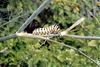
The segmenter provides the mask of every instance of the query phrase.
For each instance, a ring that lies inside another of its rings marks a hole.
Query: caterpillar
[[[38,28],[34,30],[33,30],[32,34],[37,35],[45,35],[54,34],[58,34],[60,31],[60,29],[58,25],[51,25],[51,26],[44,28]]]

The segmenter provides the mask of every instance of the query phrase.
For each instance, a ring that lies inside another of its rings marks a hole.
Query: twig
[[[45,44],[47,40],[44,40],[44,41],[40,46],[35,49],[37,49],[41,48],[44,44],[45,46]]]
[[[86,19],[83,17],[81,18],[77,21],[71,26],[65,31],[67,32],[69,31],[78,25],[83,21]]]
[[[18,30],[17,32],[22,32],[29,24],[40,12],[44,9],[46,5],[47,5],[52,1],[50,0],[45,0],[45,2],[32,14],[25,22]]]
[[[16,33],[17,36],[28,37],[30,37],[31,39],[31,37],[39,39],[45,39],[43,38],[48,39],[51,37],[56,36],[61,36],[59,34],[55,34],[47,35],[35,35],[27,33],[20,32],[22,33]],[[71,38],[84,39],[89,39],[96,40],[100,40],[100,37],[92,36],[83,36],[73,35],[67,34],[63,36],[65,36],[71,37]]]
[[[80,50],[76,48],[63,43],[59,42],[49,39],[47,40],[55,43],[60,44],[68,48],[73,49],[78,52],[82,55],[90,60],[97,65],[100,66],[100,64],[97,63],[97,62],[87,55]]]
[[[7,24],[15,20],[28,14],[29,12],[26,13],[13,19],[8,22],[5,23],[0,26],[1,27],[2,27]]]
[[[34,13],[27,19],[23,25],[19,28],[17,32],[20,32],[24,30],[35,17],[44,9],[46,5],[47,5],[52,1],[50,0],[46,0]],[[16,34],[11,34],[13,35],[10,35],[3,37],[0,38],[0,41],[8,40],[9,39],[17,37],[16,36]]]
[[[47,40],[55,43],[60,44],[68,48],[73,49],[78,52],[82,55],[90,60],[97,65],[100,66],[97,62],[87,55],[80,50],[76,48],[63,43],[55,41],[56,40],[52,40],[48,38],[43,37],[38,35],[34,35],[26,33],[16,33],[17,36],[25,37],[32,38],[36,38],[44,40]]]
[[[71,37],[71,38],[84,39],[89,39],[96,40],[100,40],[100,37],[94,36],[82,36],[74,35],[66,34],[65,36]]]
[[[44,37],[40,35],[35,35],[27,33],[20,33],[16,32],[16,35],[21,37],[25,37],[32,38],[41,39],[45,40],[50,39],[48,37]]]
[[[5,52],[8,48],[8,47],[3,48],[5,49],[0,50],[0,54],[1,53]]]
[[[17,37],[16,34],[11,34],[13,35],[10,35],[3,37],[0,38],[0,41],[4,41],[9,39]]]
[[[62,32],[61,31],[61,36],[65,35],[72,29],[78,25],[83,21],[86,19],[83,17],[78,20],[66,30]]]

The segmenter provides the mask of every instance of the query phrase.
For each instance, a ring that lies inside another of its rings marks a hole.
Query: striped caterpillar
[[[52,25],[50,26],[45,28],[41,28],[35,29],[32,33],[32,34],[37,35],[45,35],[54,34],[58,34],[60,31],[60,29],[58,25]]]

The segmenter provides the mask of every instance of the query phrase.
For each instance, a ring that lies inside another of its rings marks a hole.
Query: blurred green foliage
[[[85,67],[83,66],[90,67],[95,67],[97,66],[88,59],[81,55],[77,52],[75,50],[64,47],[62,45],[50,42],[47,41],[43,47],[39,49],[35,49],[39,46],[44,42],[42,40],[25,38],[18,37],[18,38],[11,39],[6,41],[0,42],[0,51],[7,47],[8,48],[5,52],[1,53],[0,54],[0,66],[15,67],[28,67],[26,66],[33,67]],[[89,14],[91,13],[91,9],[90,7],[94,6],[92,2],[85,0],[80,0],[78,3],[77,0],[53,0],[50,5],[49,5],[45,7],[46,10],[52,12],[50,13],[43,12],[42,17],[46,19],[47,23],[44,23],[44,25],[48,25],[47,26],[54,24],[58,24],[60,26],[61,30],[62,31],[66,29],[74,23],[81,17],[86,17],[86,20],[78,26],[76,27],[68,33],[83,36],[99,36],[100,34],[100,12],[98,8],[98,15],[96,16],[92,14],[93,15]],[[9,35],[16,32],[18,29],[24,22],[29,16],[33,12],[42,4],[44,0],[43,1],[35,0],[7,0],[9,1],[5,4],[8,6],[4,7],[2,7],[6,5],[3,3],[1,8],[0,9],[1,12],[4,13],[0,18],[0,34],[1,38],[3,36]],[[96,61],[96,62],[100,63],[100,41],[98,40],[87,40],[77,39],[66,37],[54,37],[56,38],[52,38],[57,41],[62,42],[69,45],[77,48],[81,50]],[[35,20],[39,21],[42,27],[43,23],[43,19],[42,21],[40,16],[36,17]],[[87,9],[89,13],[84,15],[84,11],[86,11]],[[83,2],[85,6],[86,7],[82,6],[81,2]],[[98,3],[97,1],[96,6],[99,6],[99,2]],[[91,19],[86,15],[88,15],[92,17],[92,19]],[[23,14],[27,14],[26,15],[22,16]],[[15,19],[12,21],[10,20]],[[20,18],[15,18],[18,17]],[[10,23],[7,23],[8,22]]]

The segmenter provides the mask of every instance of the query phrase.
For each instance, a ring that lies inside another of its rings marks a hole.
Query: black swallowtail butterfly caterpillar
[[[32,34],[37,35],[45,35],[54,34],[58,34],[60,31],[60,29],[58,25],[51,25],[51,26],[44,28],[38,28],[33,31]]]

